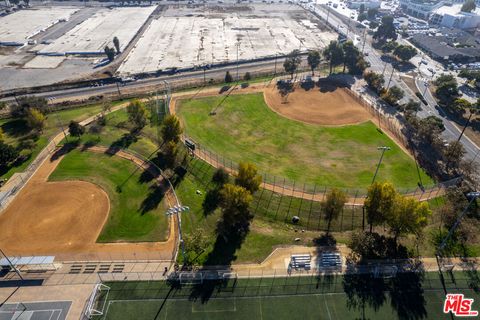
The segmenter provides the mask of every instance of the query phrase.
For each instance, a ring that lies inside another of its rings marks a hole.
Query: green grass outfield
[[[378,180],[391,181],[398,188],[415,188],[420,179],[414,160],[407,155],[385,134],[378,131],[376,125],[369,121],[358,125],[327,127],[305,124],[287,119],[271,111],[265,103],[262,94],[231,95],[225,100],[215,116],[210,116],[209,112],[220,103],[224,96],[211,97],[179,101],[178,113],[185,125],[187,135],[208,149],[235,162],[246,161],[256,163],[260,171],[302,183],[352,188],[366,188],[371,182],[380,155],[377,146],[388,146],[392,149],[386,153],[378,175]],[[420,169],[421,179],[424,185],[430,185],[433,181]]]
[[[63,180],[81,180],[95,183],[108,193],[110,201],[110,211],[108,219],[97,241],[102,242],[127,241],[163,241],[167,238],[168,222],[164,214],[165,208],[160,204],[161,198],[152,181],[149,173],[144,173],[131,162],[122,158],[87,151],[73,150],[64,157],[49,179],[54,181]]]
[[[170,287],[166,282],[124,282],[106,283],[111,288],[106,299],[98,302],[105,305],[105,314],[95,319],[113,319],[117,320],[138,319],[259,319],[286,320],[295,319],[452,319],[447,315],[442,312],[445,293],[437,273],[428,273],[423,280],[414,274],[397,275],[395,279],[376,279],[369,276],[342,276],[320,277],[314,276],[281,278],[241,279],[226,285],[222,284],[213,285],[207,284],[195,286]],[[466,297],[475,299],[473,309],[480,310],[480,294],[469,288],[470,281],[465,274],[455,273],[455,283],[450,279],[446,280],[447,293],[463,293]]]

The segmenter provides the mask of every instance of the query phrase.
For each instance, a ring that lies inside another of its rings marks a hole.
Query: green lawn
[[[0,178],[10,178],[14,173],[23,171],[36,157],[42,149],[46,146],[48,142],[56,133],[60,132],[62,127],[66,130],[66,128],[71,120],[81,121],[101,111],[101,105],[94,105],[90,106],[64,110],[48,114],[46,120],[44,129],[39,137],[34,137],[28,129],[24,120],[20,119],[0,119],[0,126],[4,133],[4,142],[18,147],[23,141],[33,139],[36,145],[31,149],[25,149],[21,151],[22,155],[26,156],[26,160],[8,168],[3,168],[0,172]]]
[[[95,319],[114,319],[118,320],[139,319],[244,319],[252,320],[275,319],[282,320],[305,319],[451,319],[450,315],[442,313],[445,294],[437,272],[425,273],[423,278],[413,274],[400,274],[395,278],[386,280],[373,278],[369,275],[363,276],[321,276],[313,275],[304,277],[241,279],[224,284],[220,283],[214,284],[210,282],[203,285],[186,285],[174,287],[165,282],[117,282],[105,283],[111,288],[106,299],[100,299],[99,304],[105,303],[105,314]],[[456,272],[454,285],[449,278],[446,283],[447,293],[463,293],[466,297],[475,299],[473,306],[476,311],[480,308],[478,301],[480,294],[471,289],[471,279],[465,274]],[[364,309],[361,304],[362,296],[365,302]],[[478,279],[472,285],[478,285]]]
[[[305,124],[284,118],[271,111],[265,103],[262,94],[231,95],[225,100],[214,116],[209,115],[210,110],[219,104],[223,96],[179,101],[178,113],[185,125],[187,135],[208,149],[235,162],[246,161],[256,163],[260,170],[269,174],[303,183],[350,188],[366,188],[371,182],[380,155],[377,146],[388,146],[392,149],[386,153],[378,175],[378,180],[391,181],[398,188],[415,188],[419,180],[418,172],[414,161],[371,122],[356,125],[336,127],[325,127]],[[433,182],[424,172],[420,170],[421,180],[425,186]]]
[[[97,241],[102,242],[127,241],[162,241],[166,239],[168,230],[168,221],[164,214],[165,209],[161,204],[162,196],[152,179],[151,175],[139,169],[130,161],[117,157],[85,151],[74,150],[67,154],[49,178],[51,180],[80,180],[92,182],[100,186],[109,196],[111,205],[109,217]]]

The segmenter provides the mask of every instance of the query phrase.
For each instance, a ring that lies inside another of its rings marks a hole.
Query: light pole
[[[437,249],[436,256],[441,256],[441,252],[445,247],[449,238],[451,237],[453,233],[461,222],[461,220],[468,210],[471,204],[479,197],[480,197],[480,192],[478,191],[474,191],[476,192],[471,192],[467,194],[467,198],[471,198],[471,199],[466,207],[458,217],[454,224],[449,231],[449,232]]]
[[[236,70],[236,80],[238,84],[239,81],[239,52],[240,42],[240,38],[237,38],[237,53]]]
[[[176,206],[169,208],[165,214],[168,216],[175,215],[177,218],[179,234],[179,240],[182,248],[182,252],[183,264],[187,263],[186,262],[185,257],[185,248],[182,234],[180,213],[189,211],[189,207],[180,205],[179,201],[175,193],[174,191],[174,193],[177,204]]]
[[[8,264],[15,272],[20,278],[23,282],[24,279],[20,272],[17,268],[5,254],[3,251],[3,250],[0,249],[0,251],[1,255],[5,258]]]
[[[382,147],[378,147],[377,149],[382,151],[381,156],[377,165],[377,167],[371,183],[372,184],[373,184],[375,180],[384,156],[385,151],[391,150],[391,148],[386,146],[380,146]]]

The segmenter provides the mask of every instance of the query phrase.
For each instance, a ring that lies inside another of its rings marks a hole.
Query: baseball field
[[[233,94],[227,97],[216,96],[177,101],[177,111],[183,122],[188,136],[205,148],[234,162],[248,161],[256,164],[260,171],[302,183],[351,188],[366,188],[371,183],[381,152],[376,149],[380,146],[387,146],[391,149],[386,152],[378,174],[378,180],[391,182],[398,188],[415,188],[420,181],[425,185],[429,185],[433,182],[423,171],[418,169],[413,158],[409,155],[386,134],[377,127],[365,109],[340,88],[330,92],[322,92],[317,89],[306,91],[298,89],[288,97],[288,103],[282,103],[279,97],[267,90],[263,93],[241,94]],[[215,108],[215,115],[210,114]]]

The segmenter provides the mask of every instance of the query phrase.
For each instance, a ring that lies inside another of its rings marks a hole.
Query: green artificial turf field
[[[419,180],[419,173],[424,186],[432,185],[432,181],[422,170],[418,171],[414,161],[370,121],[362,124],[336,127],[325,127],[306,124],[286,119],[271,111],[265,103],[262,94],[230,95],[217,110],[217,114],[213,116],[208,114],[225,96],[211,97],[179,101],[178,113],[184,123],[186,134],[199,144],[214,152],[235,162],[248,161],[257,164],[260,171],[292,180],[325,186],[332,186],[352,188],[366,188],[371,182],[380,155],[377,146],[388,146],[392,149],[386,153],[379,171],[378,180],[391,181],[398,188],[415,188]]]
[[[167,238],[168,222],[164,214],[164,209],[160,203],[162,198],[149,173],[145,173],[131,162],[119,157],[85,151],[73,150],[64,157],[56,169],[48,179],[53,180],[80,180],[87,181],[97,184],[107,192],[111,205],[109,217],[97,241],[101,242],[126,241],[163,241]]]
[[[437,272],[426,273],[424,279],[416,274],[400,274],[391,279],[375,279],[370,275],[356,276],[320,276],[314,275],[301,277],[248,279],[229,280],[229,284],[207,282],[197,285],[171,286],[165,282],[123,282],[105,283],[111,288],[107,296],[100,297],[99,305],[104,305],[104,315],[95,318],[120,320],[135,319],[266,319],[285,320],[294,319],[451,319],[449,315],[442,312],[445,293]],[[471,278],[462,273],[455,273],[455,284],[448,278],[445,286],[449,293],[464,293],[466,297],[475,298],[474,309],[479,309],[478,299],[480,295],[470,288]]]

